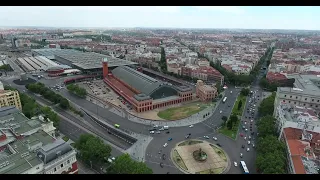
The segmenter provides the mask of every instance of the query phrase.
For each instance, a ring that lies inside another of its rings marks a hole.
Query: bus
[[[228,97],[224,97],[223,102],[224,104],[226,102],[227,98]]]
[[[119,128],[120,126],[121,125],[115,124],[114,123],[114,127]]]
[[[249,170],[248,170],[246,165],[244,161],[240,161],[242,169],[243,169],[244,173],[245,174],[249,174]]]

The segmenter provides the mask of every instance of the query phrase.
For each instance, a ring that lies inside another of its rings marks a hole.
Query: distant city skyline
[[[17,26],[65,27],[81,27],[85,28],[94,27],[109,28],[114,27],[133,28],[131,27],[160,28],[210,28],[243,29],[285,29],[308,30],[320,30],[320,7],[306,6],[235,6],[139,6],[60,6],[2,6],[0,9],[0,26],[12,27]]]

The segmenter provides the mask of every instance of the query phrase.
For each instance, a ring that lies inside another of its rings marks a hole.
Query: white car
[[[155,132],[154,131],[150,131],[150,134],[154,134]]]
[[[156,134],[160,134],[161,132],[160,131],[156,131]]]
[[[251,122],[253,122],[253,119],[251,119]]]
[[[234,166],[238,167],[237,166],[237,162],[234,162]]]
[[[255,146],[253,143],[252,145],[253,149]]]
[[[209,139],[209,136],[203,136],[204,138]]]
[[[220,115],[222,112],[223,111],[220,111]]]
[[[232,91],[229,92],[232,94]]]
[[[217,141],[217,138],[215,137],[212,138],[216,141]]]
[[[168,145],[166,142],[163,146],[163,147],[167,147]]]
[[[245,129],[246,133],[248,130],[249,129]]]
[[[245,136],[244,139],[245,140],[248,138]]]
[[[241,152],[240,155],[241,159],[243,156],[243,154]]]
[[[250,143],[252,142],[248,141],[248,145],[250,145]]]
[[[195,125],[190,125],[189,128],[191,128]]]
[[[251,151],[250,150],[250,148],[247,148],[247,152]]]

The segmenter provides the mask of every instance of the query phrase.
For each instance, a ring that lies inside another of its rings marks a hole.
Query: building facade
[[[217,89],[215,87],[207,85],[205,85],[203,81],[199,80],[198,79],[196,86],[196,96],[202,101],[212,101],[212,99],[216,98],[218,95]]]
[[[21,102],[20,99],[18,91],[4,90],[0,90],[0,108],[3,107],[11,106],[15,106],[17,109],[22,110]]]

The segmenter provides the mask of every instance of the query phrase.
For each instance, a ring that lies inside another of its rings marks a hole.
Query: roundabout
[[[227,168],[229,163],[229,159],[226,153],[219,147],[206,141],[193,139],[192,140],[188,140],[177,143],[176,146],[172,148],[171,153],[171,159],[174,165],[181,171],[187,174],[220,174],[224,172]]]

